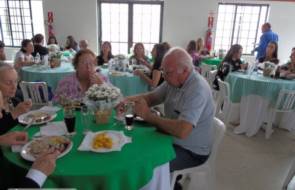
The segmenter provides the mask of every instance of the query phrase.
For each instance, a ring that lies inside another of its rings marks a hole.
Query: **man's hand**
[[[150,114],[152,114],[149,107],[148,106],[147,102],[142,98],[139,98],[135,100],[135,104],[134,109],[135,114],[139,116],[145,120],[148,121],[148,116],[149,118]]]
[[[26,144],[28,140],[28,136],[26,132],[10,132],[1,136],[0,137],[0,145],[9,145],[7,146],[16,145],[21,145]]]
[[[23,102],[19,103],[11,113],[14,119],[15,119],[22,114],[27,113],[29,110],[30,112],[30,110],[32,106],[32,101],[30,100],[26,100]]]
[[[56,164],[56,160],[60,152],[56,150],[55,151],[51,150],[49,150],[49,151],[39,156],[35,161],[32,166],[32,168],[40,171],[46,175],[47,176],[49,176],[54,171]]]

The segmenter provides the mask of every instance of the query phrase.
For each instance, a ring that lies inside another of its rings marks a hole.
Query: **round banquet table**
[[[31,82],[42,81],[46,82],[48,86],[52,88],[52,90],[55,90],[58,84],[58,82],[66,76],[75,72],[75,71],[71,63],[66,62],[62,62],[60,67],[52,68],[47,67],[43,66],[37,66],[35,65],[22,67],[20,71],[21,80]]]
[[[232,72],[227,76],[226,80],[230,86],[230,99],[233,104],[239,104],[239,106],[231,106],[239,109],[237,110],[231,110],[230,113],[240,112],[239,116],[240,124],[239,126],[235,128],[235,133],[239,134],[242,133],[246,133],[247,136],[251,136],[255,135],[261,126],[264,121],[267,121],[267,117],[270,110],[269,109],[274,106],[277,100],[280,90],[285,89],[291,90],[295,90],[295,80],[290,80],[274,79],[269,77],[265,77],[261,74],[256,73],[248,74],[241,73],[237,72]],[[295,113],[284,113],[282,114],[277,114],[277,118],[274,118],[274,123],[278,125],[279,127],[291,130],[295,128]]]
[[[124,96],[129,96],[144,93],[149,91],[149,87],[147,83],[139,77],[134,75],[130,73],[124,73],[120,72],[114,73],[110,73],[108,69],[101,69],[102,74],[107,75],[111,83],[115,86],[119,88]]]
[[[219,57],[215,57],[213,58],[206,58],[202,59],[202,61],[201,62],[208,65],[215,65],[217,68],[222,61],[222,59],[217,58]]]
[[[169,161],[175,158],[175,153],[172,144],[172,137],[159,132],[148,124],[144,123],[134,123],[134,129],[131,131],[124,130],[124,125],[111,119],[110,123],[105,125],[92,123],[90,127],[91,131],[112,130],[124,131],[124,134],[132,138],[132,143],[125,144],[121,151],[117,151],[106,153],[98,153],[87,151],[78,151],[77,149],[81,143],[84,136],[82,132],[83,129],[80,112],[77,112],[75,129],[77,133],[72,139],[73,143],[73,147],[70,152],[63,157],[58,159],[56,164],[56,168],[53,174],[48,177],[44,185],[45,188],[71,188],[84,189],[117,190],[121,189],[136,190],[158,189],[163,190],[170,189]],[[12,163],[22,168],[29,168],[31,163],[21,158],[20,154],[11,152],[10,148],[3,148],[4,156]],[[30,137],[39,130],[39,126],[33,126],[27,130]],[[60,110],[55,121],[63,120],[63,114]],[[17,126],[12,130],[21,130],[21,126]]]

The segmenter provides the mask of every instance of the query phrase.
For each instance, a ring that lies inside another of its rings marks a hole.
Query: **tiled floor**
[[[217,158],[217,190],[282,190],[282,185],[287,174],[293,159],[295,158],[295,135],[287,131],[280,129],[276,129],[269,140],[264,139],[264,131],[260,131],[257,135],[249,138],[244,135],[235,135],[233,132],[233,126],[227,128],[227,132],[219,150]],[[295,180],[292,187],[289,186],[288,190],[295,190]]]

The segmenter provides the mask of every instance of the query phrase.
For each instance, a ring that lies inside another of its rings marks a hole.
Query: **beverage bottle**
[[[40,63],[41,58],[39,53],[37,53],[35,57],[35,63],[38,63],[36,64]]]

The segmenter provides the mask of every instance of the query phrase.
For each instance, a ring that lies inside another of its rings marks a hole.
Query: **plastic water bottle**
[[[41,57],[39,53],[37,53],[35,57],[35,62],[36,64],[40,63]]]

